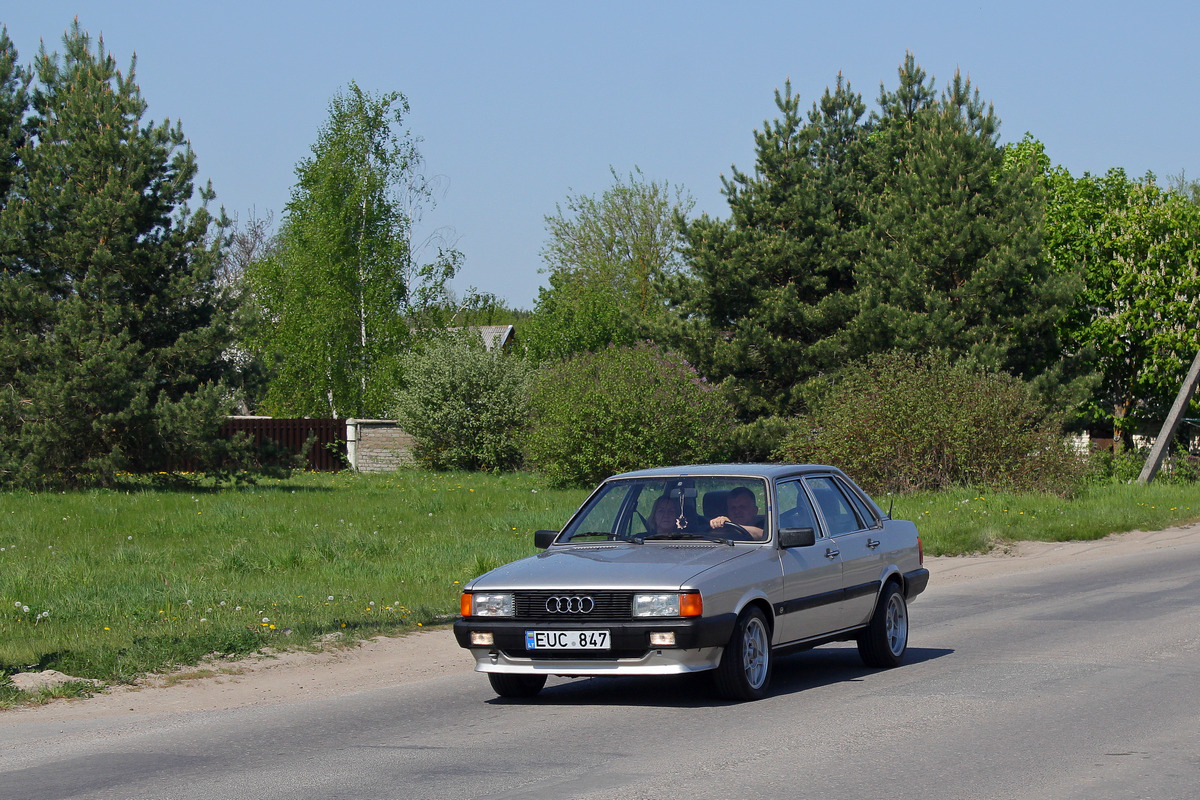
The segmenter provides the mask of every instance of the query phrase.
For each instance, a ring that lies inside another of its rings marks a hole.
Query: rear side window
[[[821,476],[806,479],[809,487],[829,529],[831,535],[835,536],[860,530],[866,527],[859,514],[838,485],[831,477]]]
[[[874,512],[872,511],[855,491],[843,481],[839,479],[837,483],[842,489],[844,493],[856,510],[865,527],[875,527],[879,525],[880,521]]]

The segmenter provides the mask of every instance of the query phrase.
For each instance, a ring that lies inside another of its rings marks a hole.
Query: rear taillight
[[[919,565],[923,565],[924,558],[923,549],[923,544],[919,535],[918,538],[918,547],[919,561]]]

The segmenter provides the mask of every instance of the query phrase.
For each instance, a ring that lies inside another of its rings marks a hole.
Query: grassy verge
[[[895,497],[893,516],[914,520],[920,530],[926,555],[956,555],[981,552],[1015,541],[1049,541],[1094,540],[1114,533],[1139,529],[1153,530],[1200,519],[1200,485],[1154,483],[1147,486],[1132,484],[1095,485],[1071,501],[1040,494],[1000,494],[982,493],[964,489]],[[878,498],[886,511],[889,498]]]
[[[534,475],[436,474],[415,470],[388,475],[308,474],[234,490],[206,491],[131,490],[62,494],[0,493],[0,706],[28,700],[4,678],[18,671],[55,669],[76,677],[126,683],[141,674],[199,662],[208,654],[239,655],[270,647],[305,646],[332,632],[357,636],[398,632],[452,618],[462,582],[499,564],[532,553],[532,530],[560,526],[587,494],[582,490],[552,490]],[[894,515],[917,520],[930,555],[978,552],[1012,540],[1095,539],[1116,531],[1158,528],[1200,518],[1200,491],[1196,486],[1100,486],[1071,501],[1036,495],[987,495],[966,491],[896,497]]]

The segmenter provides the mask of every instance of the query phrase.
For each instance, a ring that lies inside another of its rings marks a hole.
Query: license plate
[[[609,630],[567,631],[539,630],[527,630],[525,636],[525,641],[527,650],[542,649],[576,649],[605,650],[610,649]]]

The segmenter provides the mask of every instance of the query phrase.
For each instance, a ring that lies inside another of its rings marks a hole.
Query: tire
[[[906,653],[909,627],[906,601],[898,583],[892,581],[885,585],[867,628],[859,635],[857,642],[860,656],[867,667],[890,668],[900,665]]]
[[[756,607],[749,607],[739,615],[729,642],[725,648],[714,676],[717,692],[727,700],[758,700],[766,695],[770,681],[773,664],[768,623],[762,611]]]
[[[532,675],[497,673],[488,673],[488,679],[497,695],[508,698],[529,698],[537,695],[545,685],[547,679],[546,675]]]

